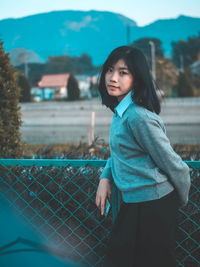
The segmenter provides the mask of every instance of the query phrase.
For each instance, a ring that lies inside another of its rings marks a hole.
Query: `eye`
[[[120,71],[120,75],[125,75],[129,73],[125,71]]]
[[[110,66],[107,71],[108,72],[112,72],[113,70],[112,66],[111,68]]]

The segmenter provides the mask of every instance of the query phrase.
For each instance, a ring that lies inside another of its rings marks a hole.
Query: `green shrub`
[[[30,85],[24,74],[20,73],[18,73],[17,78],[17,83],[20,88],[20,102],[30,102],[31,100]]]
[[[67,88],[68,92],[68,100],[72,101],[74,100],[78,100],[80,96],[80,89],[79,91],[78,83],[73,74],[71,72],[69,79]]]
[[[3,42],[0,40],[0,158],[19,158],[22,154],[22,145],[20,141],[20,134],[19,129],[22,123],[21,119],[21,115],[19,111],[20,107],[18,105],[19,101],[20,89],[17,85],[16,78],[17,74],[15,69],[11,64],[7,53],[4,52],[3,46]]]

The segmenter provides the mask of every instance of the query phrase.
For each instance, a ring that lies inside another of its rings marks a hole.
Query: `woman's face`
[[[121,101],[132,88],[133,82],[133,77],[123,59],[119,59],[116,64],[109,68],[105,75],[105,84],[109,95],[117,97],[119,102]]]

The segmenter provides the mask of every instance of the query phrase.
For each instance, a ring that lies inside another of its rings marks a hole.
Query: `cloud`
[[[92,18],[89,14],[88,16],[83,17],[83,20],[79,22],[75,21],[65,21],[65,23],[64,23],[67,28],[72,30],[75,31],[79,32],[81,28],[83,28],[87,26],[92,20]]]

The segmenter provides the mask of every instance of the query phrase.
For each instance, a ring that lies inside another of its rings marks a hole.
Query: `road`
[[[109,129],[112,118],[112,112],[100,103],[99,99],[96,98],[91,101],[85,100],[73,102],[52,102],[30,103],[25,103],[21,104],[21,108],[23,124],[21,128],[22,136],[22,140],[32,144],[49,144],[53,143],[84,142],[88,142],[88,138],[91,125],[91,114],[93,110],[95,113],[95,135],[107,142],[109,141]],[[179,98],[175,99],[165,99],[162,105],[162,109],[161,116],[166,126],[168,136],[172,144],[186,144],[193,143],[200,144],[200,98]]]

